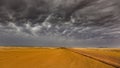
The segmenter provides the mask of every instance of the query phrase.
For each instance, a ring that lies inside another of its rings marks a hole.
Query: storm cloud
[[[50,46],[54,46],[79,47],[119,47],[120,33],[120,1],[118,0],[0,0],[0,45],[5,46]]]

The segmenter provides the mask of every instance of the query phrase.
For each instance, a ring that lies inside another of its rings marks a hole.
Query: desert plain
[[[118,48],[73,48],[57,47],[0,47],[0,68],[120,68],[120,49]]]

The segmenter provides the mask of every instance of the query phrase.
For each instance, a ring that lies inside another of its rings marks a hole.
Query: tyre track
[[[90,58],[101,62],[114,67],[116,68],[120,68],[120,63],[115,62],[113,61],[102,59],[102,57],[100,57],[93,55],[92,54],[81,50],[71,49],[67,48],[69,49],[65,48],[68,50],[73,52],[84,56]]]

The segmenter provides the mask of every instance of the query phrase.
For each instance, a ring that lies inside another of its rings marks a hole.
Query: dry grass
[[[39,48],[35,47],[37,48],[31,48],[33,47],[29,48],[25,47],[26,48],[17,47],[19,48],[14,47],[10,48],[11,47],[1,47],[0,50],[0,68],[116,68],[112,66],[96,60],[82,55],[71,51],[67,49],[61,48]],[[89,49],[81,49],[84,50],[89,51]],[[94,52],[94,50],[90,49],[91,52]],[[119,56],[119,55],[118,53],[116,57],[115,55],[115,58]],[[99,53],[101,51],[100,49]],[[76,50],[78,50],[77,48]],[[112,51],[111,52],[112,54]],[[111,54],[110,55],[111,57]]]

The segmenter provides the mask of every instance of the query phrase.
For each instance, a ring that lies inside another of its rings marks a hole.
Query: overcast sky
[[[119,43],[120,41],[120,1],[118,0],[0,0],[0,46],[53,46],[64,47],[62,46],[69,47],[120,47]]]

